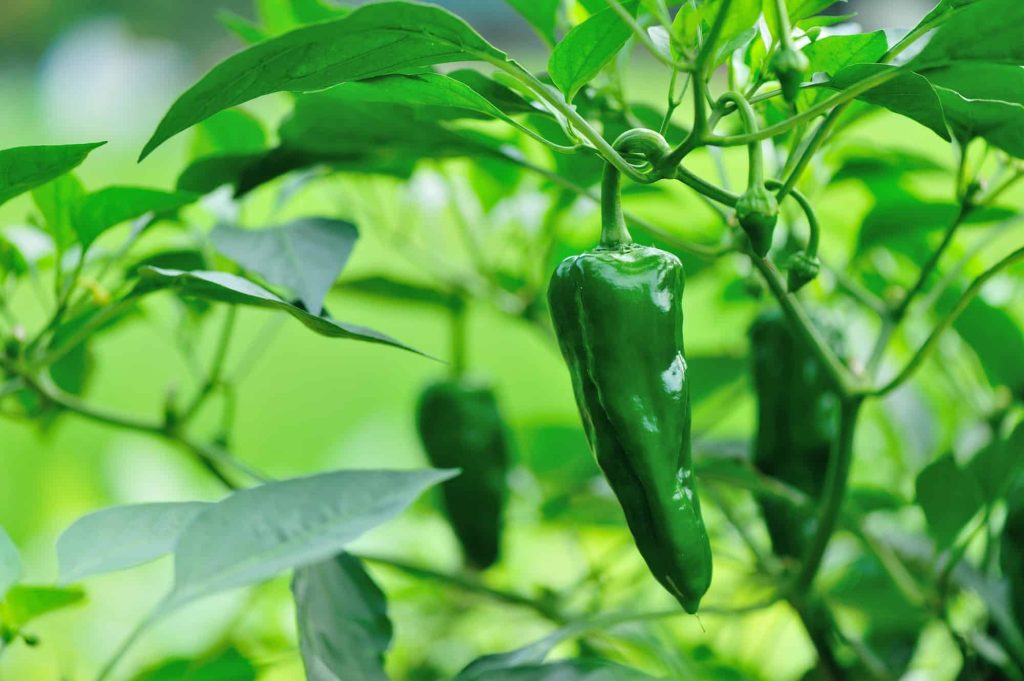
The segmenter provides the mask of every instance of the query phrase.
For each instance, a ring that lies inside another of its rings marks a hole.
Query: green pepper
[[[795,335],[781,311],[773,310],[758,316],[751,328],[754,385],[758,404],[758,426],[754,446],[754,465],[761,472],[788,484],[816,500],[820,499],[827,470],[831,446],[836,437],[840,401],[825,369],[802,338]],[[814,530],[813,508],[802,511],[793,508],[789,503],[765,497],[759,500],[775,554],[800,559]],[[838,345],[839,341],[834,331],[826,328],[831,344]]]
[[[778,80],[785,100],[790,103],[795,102],[806,73],[810,65],[809,60],[803,52],[790,46],[786,46],[777,52],[772,60],[772,69]]]
[[[442,468],[460,468],[462,474],[442,484],[442,494],[446,515],[462,548],[467,564],[477,569],[485,569],[496,562],[500,554],[503,515],[507,494],[506,476],[509,465],[509,442],[504,422],[494,391],[484,383],[464,378],[453,378],[431,384],[421,394],[417,411],[417,428],[425,450],[432,465]]]
[[[712,573],[711,550],[702,517],[690,453],[691,423],[689,393],[682,337],[684,272],[680,260],[667,252],[634,244],[628,234],[618,200],[618,173],[609,166],[604,174],[602,242],[597,249],[564,259],[552,277],[548,296],[555,331],[572,380],[576,400],[591,448],[622,508],[637,547],[656,579],[692,614],[710,585]]]

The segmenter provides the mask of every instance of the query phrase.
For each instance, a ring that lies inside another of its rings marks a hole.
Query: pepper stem
[[[753,108],[747,99],[739,93],[730,91],[723,94],[719,100],[720,104],[731,100],[736,106],[737,110],[741,117],[748,134],[756,136],[759,130],[756,115]],[[763,186],[763,154],[760,140],[754,140],[748,144],[748,188]]]
[[[632,243],[632,238],[628,230],[621,205],[620,192],[621,175],[619,170],[609,163],[605,165],[603,177],[601,198],[602,222],[600,246],[604,248],[618,248]]]

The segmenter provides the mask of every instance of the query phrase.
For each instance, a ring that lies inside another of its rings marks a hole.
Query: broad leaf
[[[344,281],[337,287],[342,291],[348,291],[391,300],[413,303],[420,305],[431,305],[447,309],[456,309],[460,304],[458,296],[429,286],[398,280],[385,275],[371,275],[356,279]]]
[[[402,2],[385,2],[361,7],[344,18],[311,25],[257,44],[219,64],[174,103],[143,150],[140,158],[144,158],[167,139],[221,110],[232,107],[266,94],[281,91],[297,92],[319,90],[341,83],[408,71],[415,68],[458,61],[506,62],[506,55],[488,43],[461,19],[440,7]]]
[[[77,231],[75,227],[75,212],[86,194],[84,187],[74,174],[69,173],[36,188],[32,192],[33,201],[43,218],[47,231],[53,238],[59,253],[63,253],[78,240]]]
[[[951,546],[960,532],[977,513],[984,504],[980,488],[975,478],[959,466],[952,456],[947,454],[924,469],[918,476],[916,483],[916,502],[923,510],[928,522],[929,531],[940,550]]]
[[[965,144],[978,136],[1017,157],[1024,157],[1024,69],[1017,66],[996,64],[959,63],[948,67],[929,71],[926,76],[938,95],[955,137]]]
[[[134,293],[141,294],[158,289],[175,289],[185,295],[232,304],[238,304],[284,311],[297,319],[308,328],[321,335],[388,345],[421,354],[423,353],[395,339],[365,327],[340,322],[325,316],[314,315],[299,307],[291,304],[265,289],[248,280],[228,273],[208,271],[185,271],[147,267],[139,271],[140,281]]]
[[[877,31],[873,33],[831,36],[808,44],[803,50],[810,63],[809,74],[821,72],[833,76],[845,67],[856,64],[877,62],[887,51],[888,45],[884,31]]]
[[[1014,396],[1024,395],[1024,364],[1021,360],[1024,355],[1024,332],[1014,318],[1007,311],[991,305],[978,296],[970,302],[954,322],[955,330],[975,352],[992,386],[1006,386]]]
[[[520,114],[530,114],[551,115],[545,110],[537,107],[525,99],[518,93],[493,79],[488,77],[476,70],[466,68],[450,72],[446,75],[452,79],[458,80],[471,88],[504,113],[509,115]]]
[[[5,600],[0,606],[1,620],[15,629],[19,629],[43,615],[81,603],[85,598],[84,592],[76,588],[62,588],[25,586],[21,585],[13,588],[8,592]]]
[[[986,502],[990,504],[1004,497],[1013,487],[1016,481],[1021,478],[1021,467],[1024,462],[1024,423],[1021,423],[1007,439],[994,441],[975,453],[968,465],[968,470],[978,482]]]
[[[561,0],[506,0],[537,32],[548,45],[554,45],[557,41],[556,31],[558,16],[561,5]]]
[[[88,194],[75,206],[73,218],[74,227],[83,246],[87,248],[105,231],[121,223],[138,218],[148,213],[162,214],[175,211],[196,201],[200,196],[185,192],[167,192],[146,188],[122,186],[112,186]]]
[[[22,564],[18,550],[4,529],[0,526],[0,601],[4,598],[7,591],[21,579],[22,573]]]
[[[570,102],[579,90],[593,79],[625,44],[632,34],[631,29],[613,9],[606,8],[572,29],[555,48],[548,64],[549,74],[553,82],[565,95]],[[636,13],[637,0],[623,4],[631,12]]]
[[[222,224],[217,226],[211,234],[211,240],[217,250],[246,269],[259,275],[272,284],[285,287],[296,295],[307,311],[317,314],[322,312],[324,298],[348,261],[358,236],[357,228],[349,222],[325,218],[302,218],[278,227],[252,230]]]
[[[49,182],[69,172],[82,163],[91,151],[106,143],[100,142],[90,144],[20,147],[0,150],[0,205],[12,198]]]
[[[180,503],[153,503],[112,507],[81,517],[61,534],[57,542],[57,550],[61,583],[68,584],[96,575],[120,570],[144,564],[171,552],[183,531],[209,504],[201,502],[184,502]]]
[[[227,649],[211,658],[196,660],[178,658],[166,661],[145,670],[133,677],[132,681],[255,681],[258,672],[254,664],[233,647]]]
[[[261,122],[253,116],[240,109],[226,109],[211,116],[195,126],[190,151],[191,158],[196,158],[234,153],[256,152],[264,149],[267,144],[267,135]]]
[[[200,514],[180,538],[175,550],[175,585],[164,607],[165,612],[201,597],[266,580],[285,570],[307,566],[337,555],[351,542],[366,532],[392,519],[403,511],[426,489],[454,476],[456,472],[439,470],[395,471],[360,470],[335,472],[271,483],[239,491]]]
[[[714,63],[721,63],[736,49],[740,48],[754,38],[756,31],[754,27],[757,23],[762,11],[761,0],[732,0],[725,22],[714,47]],[[720,0],[712,0],[701,5],[700,11],[706,25],[710,27],[715,20],[720,8]]]
[[[954,21],[945,21],[924,48],[909,64],[916,70],[935,68],[958,62],[985,62],[1015,65],[1024,65],[1024,43],[1021,39],[1020,29],[1024,24],[1024,4],[1017,0],[979,0],[968,5],[958,12]]]
[[[384,655],[391,644],[393,630],[388,615],[385,595],[366,571],[359,558],[343,552],[332,559],[296,570],[292,586],[296,606],[300,645],[308,679],[312,681],[346,681],[351,678],[366,681],[387,681],[388,677],[384,670]]]
[[[925,77],[905,70],[902,74],[885,83],[866,92],[859,97],[860,100],[879,106],[912,119],[927,127],[946,140],[950,140],[942,105],[938,96]],[[841,69],[833,79],[823,84],[827,87],[844,90],[855,85],[860,81],[886,70],[898,68],[882,64],[856,64]]]

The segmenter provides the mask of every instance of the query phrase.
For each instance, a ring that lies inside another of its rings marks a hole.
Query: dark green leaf
[[[732,0],[725,22],[716,42],[714,63],[721,63],[735,50],[747,44],[756,34],[755,26],[762,12],[761,0]],[[704,24],[709,27],[713,24],[720,8],[720,0],[711,0],[700,5],[700,11]]]
[[[257,677],[257,668],[235,648],[228,648],[214,657],[200,660],[191,660],[180,658],[167,661],[143,671],[134,677],[132,681],[254,681]]]
[[[58,253],[63,253],[78,240],[75,224],[75,212],[86,194],[84,187],[74,174],[69,173],[36,188],[32,192],[32,198],[37,208],[42,215],[47,231],[54,239]]]
[[[506,55],[489,44],[461,19],[440,7],[402,2],[384,2],[361,7],[344,18],[308,26],[255,45],[221,63],[179,98],[167,113],[141,154],[142,159],[169,138],[217,112],[273,92],[319,90],[344,82],[403,72],[420,67],[457,61],[506,62]]]
[[[875,105],[884,107],[894,112],[912,119],[927,127],[946,140],[950,140],[942,105],[938,96],[926,78],[912,72],[903,72],[900,76],[864,93],[858,99]],[[856,64],[842,69],[824,86],[836,89],[844,90],[867,78],[885,70],[898,68],[882,64]]]
[[[81,517],[61,534],[57,542],[57,550],[61,583],[68,584],[96,575],[117,571],[144,564],[170,553],[184,530],[209,504],[201,502],[183,502],[179,503],[153,503],[112,507]]]
[[[140,270],[140,281],[136,288],[137,295],[160,288],[172,288],[185,295],[232,304],[238,304],[285,311],[315,332],[328,337],[348,339],[383,344],[421,354],[423,353],[393,338],[367,328],[337,321],[325,316],[317,316],[285,301],[269,291],[243,278],[222,272],[202,271],[183,271],[146,267]]]
[[[839,580],[829,586],[827,593],[830,600],[860,613],[870,625],[874,633],[892,637],[908,632],[916,633],[929,621],[929,613],[924,607],[910,602],[893,580],[890,574],[874,556],[865,555],[847,567]]]
[[[458,296],[429,286],[397,280],[388,276],[380,275],[374,275],[342,282],[338,288],[343,291],[351,291],[357,293],[399,301],[436,306],[448,309],[454,309],[460,304]]]
[[[554,45],[557,41],[556,30],[558,15],[561,5],[561,0],[506,0],[518,13],[522,15],[548,45]]]
[[[78,604],[86,598],[82,590],[75,588],[66,588],[23,586],[16,586],[9,590],[3,603],[0,608],[4,615],[3,619],[7,625],[19,630],[32,621],[46,614]]]
[[[201,513],[182,535],[175,549],[175,585],[162,610],[166,612],[201,597],[266,580],[285,570],[315,564],[339,553],[351,542],[366,532],[396,517],[428,488],[454,476],[458,472],[437,470],[397,471],[352,470],[335,472],[270,483],[239,491]]]
[[[302,218],[281,226],[256,230],[245,229],[223,224],[217,226],[211,234],[211,240],[217,250],[249,271],[258,274],[272,284],[286,288],[297,296],[307,311],[318,315],[322,312],[324,298],[351,256],[358,234],[355,225],[345,221],[326,218]]]
[[[613,9],[607,7],[572,29],[556,46],[551,56],[548,66],[550,78],[570,102],[582,87],[594,79],[601,70],[625,44],[632,34],[631,29]],[[634,0],[623,4],[631,13],[635,13],[638,1]]]
[[[0,234],[0,273],[10,273],[16,275],[24,274],[28,268],[28,263],[16,245]]]
[[[1024,24],[1024,4],[1016,0],[979,0],[965,6],[957,12],[955,19],[945,21],[921,52],[909,64],[917,70],[939,67],[958,62],[986,62],[1016,65],[1024,65],[1024,43],[1021,39],[1020,29]],[[954,4],[965,5],[962,1]]]
[[[22,573],[22,564],[18,550],[4,529],[0,526],[0,601],[2,601],[8,590],[20,580]]]
[[[964,144],[978,136],[1017,157],[1024,157],[1024,69],[1017,66],[997,64],[959,63],[944,68],[928,71],[927,77],[937,93],[955,137]]]
[[[940,550],[951,546],[960,532],[977,513],[984,503],[981,491],[975,478],[959,466],[951,455],[946,455],[924,469],[919,475],[916,482],[916,502],[923,510],[928,521],[929,531]]]
[[[635,669],[625,667],[615,663],[595,658],[568,660],[540,665],[527,665],[489,672],[486,676],[468,676],[465,681],[480,681],[656,681],[655,678]]]
[[[546,111],[533,105],[512,89],[496,81],[473,69],[458,69],[447,74],[449,78],[454,79],[463,83],[471,88],[486,99],[493,105],[508,115],[523,114],[530,114],[551,115]]]
[[[86,195],[75,207],[73,219],[75,229],[83,246],[87,248],[105,231],[126,221],[138,218],[148,213],[163,214],[175,211],[194,202],[200,197],[196,194],[184,192],[167,192],[146,188],[119,186],[112,186]]]
[[[991,504],[1007,495],[1017,480],[1021,478],[1021,466],[1024,461],[1024,422],[1005,440],[995,440],[975,453],[968,465],[968,469],[978,482],[987,503]]]
[[[221,9],[217,14],[217,21],[223,26],[232,32],[246,44],[255,44],[263,41],[270,37],[267,31],[256,23],[229,10]]]
[[[388,677],[384,670],[384,656],[391,643],[393,632],[388,614],[385,595],[367,572],[359,559],[343,552],[332,559],[296,570],[292,585],[296,606],[300,645],[308,679],[315,681],[344,681],[351,678],[366,681],[387,681]]]
[[[1015,395],[1024,394],[1024,364],[1021,360],[1024,355],[1024,330],[1006,310],[992,306],[979,297],[973,299],[954,322],[955,330],[976,353],[988,379],[993,386],[1006,386]]]
[[[69,172],[82,163],[91,151],[106,143],[99,142],[90,144],[19,147],[0,151],[0,205],[12,198],[49,182]]]

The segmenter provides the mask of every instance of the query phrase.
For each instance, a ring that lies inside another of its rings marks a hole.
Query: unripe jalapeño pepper
[[[710,583],[712,570],[710,545],[702,518],[690,456],[691,416],[682,337],[684,272],[679,259],[665,251],[633,244],[626,229],[618,199],[618,171],[607,169],[603,191],[603,225],[601,245],[592,251],[565,259],[553,275],[549,290],[549,301],[556,334],[571,375],[575,396],[590,445],[624,512],[630,530],[652,574],[690,613],[695,612]]]

